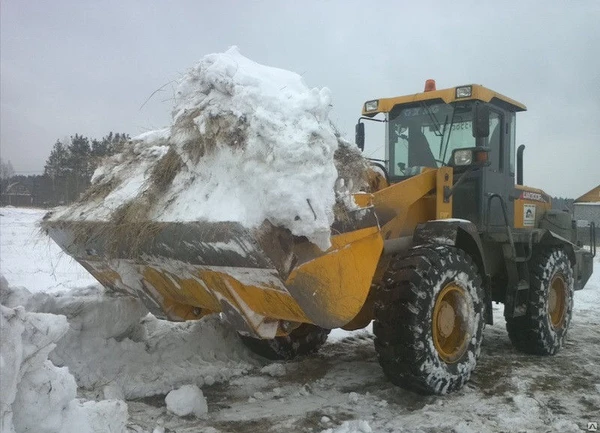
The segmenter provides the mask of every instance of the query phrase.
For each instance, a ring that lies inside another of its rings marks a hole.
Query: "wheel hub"
[[[472,312],[469,306],[466,290],[460,286],[454,283],[449,283],[442,290],[437,297],[434,307],[432,329],[434,345],[440,357],[447,363],[454,363],[464,354],[467,349],[470,337],[469,328],[469,318]]]
[[[565,279],[560,275],[556,275],[551,279],[548,295],[548,313],[552,327],[556,329],[562,327],[564,323],[566,310],[566,292],[567,294]]]
[[[438,330],[442,337],[446,338],[451,335],[452,331],[454,327],[455,317],[455,313],[453,308],[451,304],[447,301],[443,301],[438,314]]]

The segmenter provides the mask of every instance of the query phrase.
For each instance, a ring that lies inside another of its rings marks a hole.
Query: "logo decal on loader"
[[[524,191],[521,195],[520,199],[527,200],[537,201],[545,203],[547,202],[543,194],[534,192],[526,191]]]
[[[523,226],[526,227],[534,227],[535,223],[536,206],[535,205],[531,205],[525,204],[523,208]]]

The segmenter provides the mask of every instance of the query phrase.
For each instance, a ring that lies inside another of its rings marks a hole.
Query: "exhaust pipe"
[[[525,149],[525,145],[521,144],[518,148],[517,153],[517,185],[523,185],[523,154]]]

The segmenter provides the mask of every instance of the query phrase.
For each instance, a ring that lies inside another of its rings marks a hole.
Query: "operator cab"
[[[373,120],[384,122],[386,126],[386,150],[384,163],[390,183],[395,183],[416,175],[429,168],[438,168],[442,166],[452,166],[456,176],[468,171],[453,195],[453,217],[470,220],[481,227],[486,217],[488,200],[483,194],[495,193],[508,198],[515,186],[515,113],[527,109],[524,105],[480,85],[468,85],[436,90],[434,80],[427,80],[424,92],[405,96],[368,101],[364,104],[363,113],[357,126],[357,145],[364,148],[364,126],[360,120]],[[490,212],[491,224],[505,223],[499,214],[500,208]],[[383,119],[374,118],[380,114],[384,115]],[[512,213],[509,209],[508,216],[512,221]],[[500,207],[499,202],[492,207]]]
[[[472,135],[474,111],[476,102],[470,101],[448,104],[441,102],[432,102],[429,101],[410,106],[397,106],[393,108],[388,117],[387,132],[388,142],[386,159],[388,163],[389,175],[393,178],[402,178],[420,173],[423,168],[436,168],[441,166],[456,165],[453,156],[454,150],[473,148],[477,146],[476,138]],[[490,129],[499,127],[497,119],[490,119]],[[464,161],[458,160],[459,165]]]

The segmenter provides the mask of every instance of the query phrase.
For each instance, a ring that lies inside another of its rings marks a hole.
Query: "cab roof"
[[[512,99],[481,85],[473,84],[469,84],[440,90],[434,90],[408,95],[389,98],[382,98],[378,100],[377,108],[373,110],[366,110],[366,102],[363,106],[362,114],[369,117],[373,117],[377,114],[390,112],[395,106],[409,104],[416,102],[435,100],[441,100],[446,103],[450,103],[460,101],[476,100],[484,102],[490,102],[510,111],[517,112],[522,111],[526,111],[526,106]],[[457,97],[457,89],[471,87],[471,96],[467,97]]]

